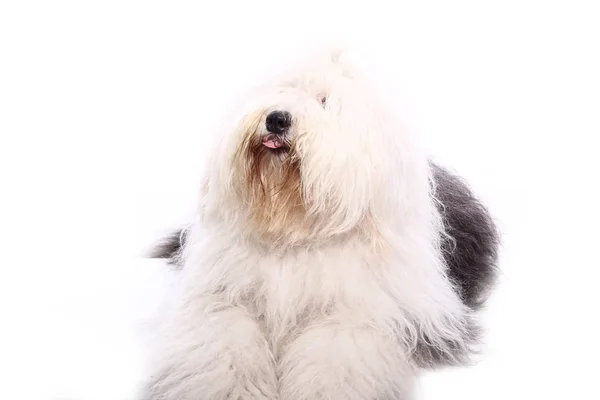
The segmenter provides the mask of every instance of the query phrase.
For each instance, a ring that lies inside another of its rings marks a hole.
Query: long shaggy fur
[[[494,222],[485,206],[478,200],[465,182],[445,169],[432,163],[432,176],[436,190],[435,195],[438,200],[438,210],[442,216],[445,233],[442,244],[442,249],[449,273],[449,277],[456,285],[458,291],[464,303],[473,309],[481,308],[496,278],[496,262],[498,257],[499,235]]]
[[[151,377],[145,396],[147,400],[250,399],[308,400],[329,399],[384,400],[412,398],[412,384],[421,369],[467,363],[479,337],[476,315],[493,281],[498,243],[497,231],[486,209],[459,178],[428,160],[359,74],[335,56],[305,67],[253,94],[232,125],[227,125],[209,167],[197,221],[163,241],[151,256],[167,259],[179,268],[180,284],[157,332],[150,363]],[[294,122],[283,138],[284,146],[274,150],[265,146],[265,117],[270,111],[283,109],[291,113]]]

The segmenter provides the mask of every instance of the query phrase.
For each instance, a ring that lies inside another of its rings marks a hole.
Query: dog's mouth
[[[273,134],[267,134],[262,137],[261,141],[263,146],[273,150],[282,151],[286,151],[290,149],[289,143],[283,135]]]

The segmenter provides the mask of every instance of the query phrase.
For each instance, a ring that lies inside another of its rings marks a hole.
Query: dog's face
[[[254,92],[239,112],[232,127],[223,133],[206,190],[206,206],[208,210],[230,219],[250,235],[266,243],[295,243],[321,240],[359,229],[372,233],[376,221],[395,196],[400,165],[395,161],[403,156],[396,124],[378,105],[378,100],[372,96],[363,82],[337,59],[329,59]]]

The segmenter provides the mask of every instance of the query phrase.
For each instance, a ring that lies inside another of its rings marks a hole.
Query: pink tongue
[[[274,149],[278,148],[282,146],[282,143],[280,139],[275,135],[268,135],[263,139],[262,144],[267,147],[273,149]]]

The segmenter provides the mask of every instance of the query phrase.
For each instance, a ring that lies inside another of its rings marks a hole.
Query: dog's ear
[[[343,55],[346,51],[346,47],[341,44],[336,44],[331,47],[330,54],[331,62],[335,64],[338,64]]]

